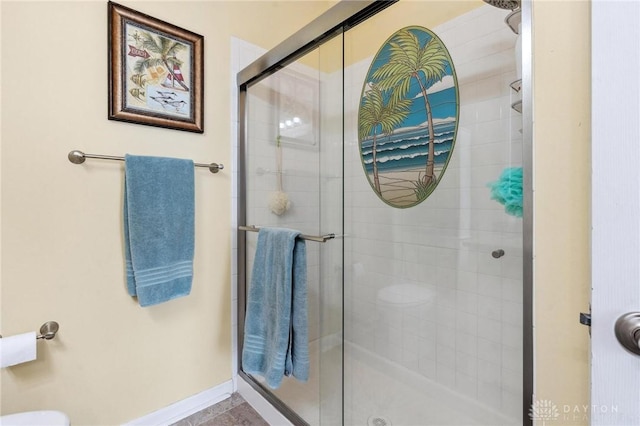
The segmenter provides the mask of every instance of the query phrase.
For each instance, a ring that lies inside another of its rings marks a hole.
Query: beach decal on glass
[[[372,62],[363,85],[358,115],[358,139],[363,168],[372,188],[384,202],[394,207],[405,208],[414,206],[425,200],[435,189],[443,176],[455,145],[459,112],[459,100],[457,78],[452,60],[444,44],[436,34],[424,27],[412,26],[397,31],[380,48]]]

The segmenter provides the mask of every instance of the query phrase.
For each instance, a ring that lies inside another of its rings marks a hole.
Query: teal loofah
[[[523,191],[522,187],[523,173],[522,167],[505,168],[498,180],[487,185],[491,190],[491,199],[497,201],[505,206],[505,212],[510,215],[518,217],[522,217],[523,201]]]

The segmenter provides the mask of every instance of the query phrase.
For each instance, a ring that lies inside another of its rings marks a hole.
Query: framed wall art
[[[203,62],[204,40],[202,36],[118,4],[113,2],[108,2],[109,66],[109,119],[154,126],[203,133],[203,97],[204,83],[203,78],[204,66]]]

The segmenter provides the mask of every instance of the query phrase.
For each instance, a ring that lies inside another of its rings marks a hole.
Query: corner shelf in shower
[[[517,93],[521,92],[522,85],[522,81],[523,80],[519,79],[510,83],[510,87]],[[518,112],[518,113],[522,113],[522,100],[519,100],[513,103],[512,102],[511,108]]]
[[[518,8],[512,12],[505,18],[505,22],[509,27],[515,34],[519,35],[519,29],[521,22],[521,9]],[[520,93],[522,86],[522,80],[518,79],[510,83],[510,87],[517,93]],[[519,100],[511,104],[511,108],[519,113],[522,113],[522,100]]]
[[[523,101],[519,100],[515,102],[511,105],[511,108],[519,113],[522,113],[522,102]]]
[[[505,22],[515,34],[519,34],[519,30],[518,28],[521,22],[521,9],[517,9],[512,12],[505,18]]]

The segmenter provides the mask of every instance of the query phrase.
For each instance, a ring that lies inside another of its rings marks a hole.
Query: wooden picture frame
[[[110,1],[108,7],[109,58],[108,66],[109,81],[109,106],[108,119],[194,132],[203,133],[204,53],[204,37],[197,34]]]

